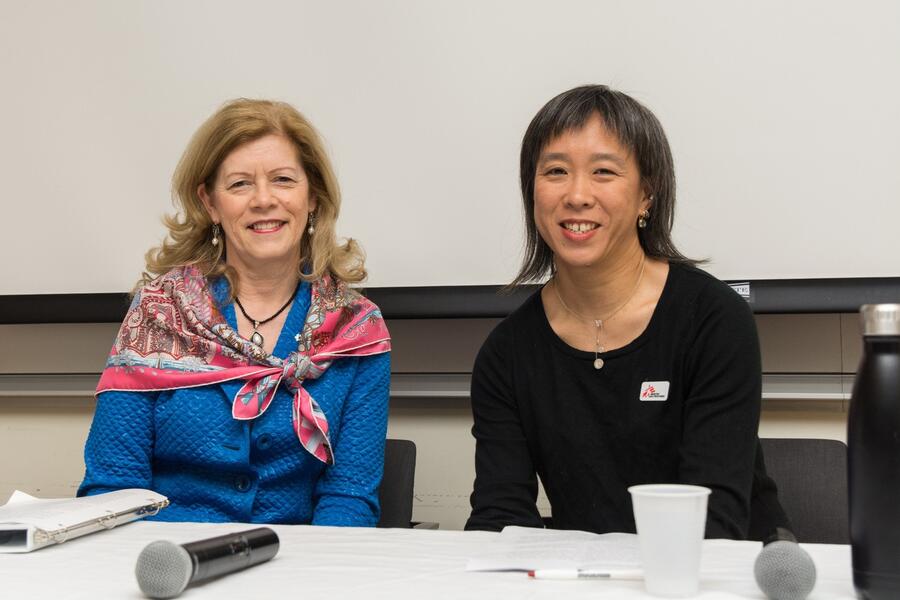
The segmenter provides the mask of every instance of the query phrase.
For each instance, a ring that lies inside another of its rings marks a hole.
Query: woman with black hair
[[[736,293],[680,253],[671,240],[675,198],[674,163],[664,131],[655,116],[631,96],[595,84],[569,90],[548,102],[530,123],[522,145],[520,169],[526,227],[526,257],[513,285],[549,277],[549,281],[493,331],[479,353],[473,372],[472,395],[476,444],[476,477],[467,529],[498,530],[507,525],[544,526],[536,507],[537,477],[541,479],[551,505],[553,528],[635,532],[629,485],[668,482],[711,487],[706,536],[730,538],[758,537],[786,521],[764,467],[757,436],[760,409],[761,369],[756,329],[749,306]]]

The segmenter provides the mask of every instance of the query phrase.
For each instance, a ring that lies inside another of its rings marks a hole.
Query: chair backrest
[[[411,527],[416,456],[416,446],[411,440],[387,439],[385,445],[384,475],[379,491],[379,496],[381,507],[381,515],[377,527],[394,527],[407,528]]]
[[[779,499],[793,526],[794,533],[800,542],[845,544],[849,543],[847,476],[847,447],[843,442],[823,439],[802,439],[762,438],[761,442],[767,472],[777,485]]]

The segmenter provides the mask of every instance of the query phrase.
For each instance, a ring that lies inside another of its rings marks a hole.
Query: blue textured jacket
[[[78,491],[79,497],[124,488],[147,488],[168,496],[171,504],[154,519],[170,521],[199,521],[374,526],[379,519],[378,490],[382,475],[390,373],[390,354],[336,359],[319,379],[304,381],[304,388],[315,398],[327,417],[335,461],[329,468],[302,448],[292,427],[290,394],[280,385],[269,409],[254,421],[238,421],[231,417],[231,401],[243,381],[154,393],[112,391],[100,393],[85,450],[86,475]],[[295,338],[304,324],[310,304],[310,285],[303,281],[276,344],[273,354],[284,359],[296,346]],[[221,277],[210,286],[230,327],[237,328],[233,303],[226,305],[228,283]]]

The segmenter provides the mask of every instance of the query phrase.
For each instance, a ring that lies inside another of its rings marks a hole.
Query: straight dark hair
[[[604,85],[585,85],[559,94],[542,107],[530,123],[523,138],[520,159],[520,178],[526,230],[525,253],[520,271],[509,287],[541,279],[555,271],[552,251],[537,231],[534,216],[534,193],[536,170],[541,153],[549,142],[565,132],[581,129],[593,115],[598,114],[605,125],[626,149],[634,155],[645,191],[652,198],[646,227],[638,229],[639,242],[647,257],[694,265],[699,262],[686,257],[677,250],[671,238],[671,230],[673,225],[676,186],[673,160],[668,142],[661,124],[651,111],[631,97]]]

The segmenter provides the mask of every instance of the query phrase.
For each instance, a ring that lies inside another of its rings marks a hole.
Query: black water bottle
[[[875,600],[900,598],[900,304],[864,305],[860,310],[864,340],[864,351],[854,384],[848,418],[848,481],[853,573],[858,598]]]

